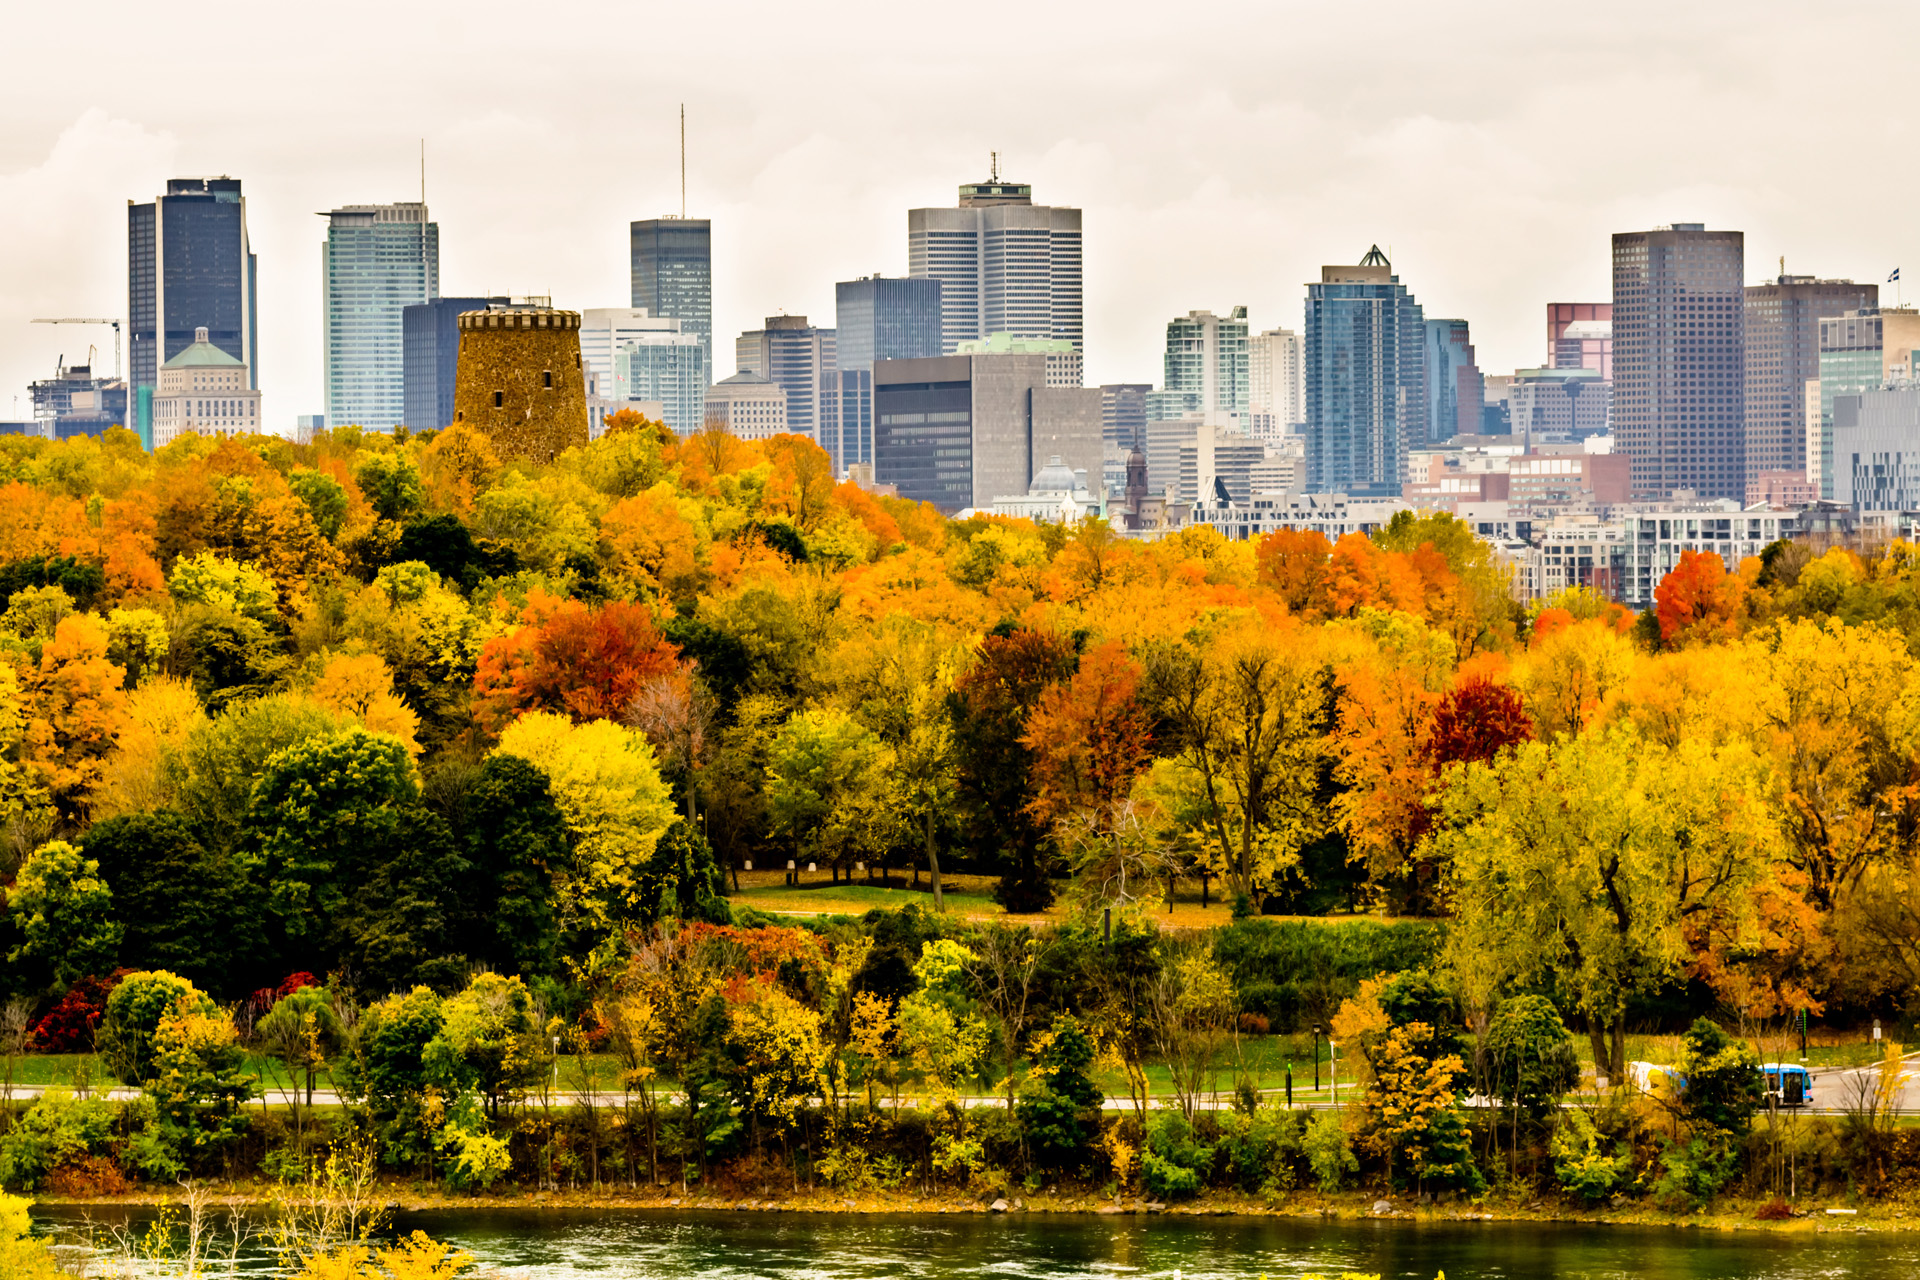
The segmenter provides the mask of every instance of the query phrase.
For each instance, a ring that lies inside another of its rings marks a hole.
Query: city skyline
[[[683,46],[723,40],[759,61],[812,66],[825,98],[818,113],[792,113],[779,83],[668,72],[629,94],[618,157],[580,127],[578,107],[468,89],[466,67],[511,50],[518,73],[597,70],[612,59],[573,40],[443,31],[427,12],[403,10],[351,83],[382,83],[380,102],[319,114],[283,87],[360,49],[324,27],[296,49],[277,25],[240,39],[263,54],[207,93],[145,94],[134,49],[173,58],[186,47],[145,10],[109,5],[122,33],[83,96],[51,92],[57,72],[28,64],[1,89],[11,126],[0,141],[1,232],[16,249],[0,272],[0,396],[97,346],[106,365],[112,334],[25,328],[34,315],[118,315],[125,309],[123,205],[186,173],[228,173],[246,182],[252,240],[261,260],[261,367],[275,429],[321,407],[320,313],[312,212],[349,202],[417,199],[420,137],[427,139],[427,196],[443,229],[443,292],[541,295],[580,309],[629,301],[629,224],[680,210],[678,103],[688,102],[687,213],[713,221],[717,345],[777,312],[831,316],[833,283],[871,273],[903,274],[906,209],[950,204],[956,183],[983,179],[997,149],[1003,174],[1085,214],[1087,382],[1139,381],[1155,376],[1166,317],[1238,298],[1258,329],[1300,327],[1304,285],[1356,243],[1379,241],[1434,314],[1468,319],[1483,370],[1538,366],[1538,309],[1551,299],[1607,297],[1609,235],[1682,220],[1745,230],[1750,284],[1786,272],[1880,282],[1918,246],[1899,211],[1911,179],[1883,165],[1900,115],[1891,80],[1839,79],[1840,50],[1861,47],[1892,8],[1871,5],[1819,25],[1792,95],[1774,94],[1765,64],[1781,11],[1707,7],[1648,26],[1627,13],[1611,20],[1490,7],[1442,16],[1394,6],[1362,69],[1322,67],[1307,27],[1253,8],[1224,15],[1247,33],[1225,45],[1180,32],[1147,39],[1140,23],[1093,24],[1091,10],[1068,5],[1039,16],[1033,39],[1008,50],[983,31],[953,31],[937,53],[906,53],[864,27],[837,46],[770,8],[745,24],[674,14],[661,32]],[[1823,171],[1874,170],[1888,186],[1883,198],[1841,220],[1778,160],[1819,146]],[[1542,148],[1560,126],[1605,101],[1609,123],[1591,146]],[[1861,106],[1857,128],[1832,134],[1804,104],[1842,90]],[[1665,128],[1673,114],[1741,120],[1710,148]],[[995,102],[945,92],[990,65],[1005,70]],[[427,71],[398,51],[445,37],[462,56]],[[569,30],[612,15],[600,6],[565,6]],[[52,38],[51,16],[25,14],[21,39]],[[821,72],[879,62],[864,87]]]

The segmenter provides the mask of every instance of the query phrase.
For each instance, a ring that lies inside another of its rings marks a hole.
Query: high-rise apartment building
[[[1421,307],[1393,272],[1389,261],[1376,244],[1356,266],[1324,266],[1321,281],[1308,285],[1304,337],[1307,484],[1311,490],[1372,497],[1397,497],[1405,480],[1406,453],[1424,431],[1424,318]]]
[[[918,208],[908,211],[908,275],[938,280],[941,284],[942,352],[954,353],[959,342],[1005,332],[1021,338],[1062,338],[1084,353],[1081,211],[1076,208],[1033,205],[1031,186],[1000,181],[997,170],[988,181],[961,185],[958,208]]]
[[[686,331],[681,320],[650,315],[644,308],[591,308],[583,311],[580,332],[581,354],[591,376],[590,396],[608,404],[611,413],[632,402],[659,402],[667,426],[684,435],[699,430],[705,419],[705,391],[711,380],[705,365],[705,349],[698,335]]]
[[[895,486],[900,497],[931,502],[945,513],[990,506],[997,497],[1027,493],[1036,474],[1057,454],[1071,471],[1100,475],[1102,393],[1096,388],[1048,387],[1043,355],[1008,353],[875,362],[874,371],[874,480]]]
[[[1425,350],[1423,358],[1426,400],[1424,438],[1419,444],[1439,444],[1458,436],[1479,433],[1484,395],[1482,376],[1476,364],[1467,321],[1458,319],[1428,319],[1424,321]]]
[[[763,330],[743,332],[736,340],[736,370],[770,380],[786,393],[786,430],[821,441],[821,404],[837,365],[836,330],[812,327],[805,316],[768,316]]]
[[[1209,311],[1192,311],[1167,323],[1163,365],[1163,390],[1194,395],[1200,412],[1242,418],[1250,412],[1249,329],[1246,306],[1234,306],[1228,317],[1218,317]]]
[[[1298,430],[1304,422],[1304,395],[1300,336],[1290,329],[1273,329],[1252,336],[1249,340],[1249,431],[1258,438],[1271,439]]]
[[[1771,282],[1745,288],[1744,489],[1757,481],[1760,471],[1794,471],[1805,466],[1809,427],[1805,383],[1819,377],[1821,321],[1877,304],[1877,285],[1782,274]]]
[[[404,424],[415,430],[436,430],[452,424],[459,349],[459,315],[464,311],[485,310],[491,305],[508,305],[510,298],[504,297],[439,297],[430,302],[411,305],[402,308]],[[328,419],[318,415],[323,426]]]
[[[1547,334],[1546,367],[1559,368],[1585,367],[1597,369],[1603,379],[1611,380],[1611,329],[1612,305],[1607,303],[1548,303],[1547,308]]]
[[[1745,318],[1743,233],[1707,230],[1699,223],[1678,223],[1645,232],[1617,233],[1612,238],[1613,425],[1614,449],[1631,457],[1634,493],[1663,499],[1677,490],[1689,490],[1706,499],[1744,499],[1744,344]]]
[[[1819,321],[1818,377],[1805,398],[1809,438],[1805,466],[1808,480],[1822,500],[1837,501],[1834,443],[1834,403],[1837,396],[1855,395],[1913,378],[1916,349],[1920,351],[1920,313],[1911,308],[1865,307]]]
[[[708,219],[666,218],[632,222],[630,226],[631,275],[631,307],[646,309],[651,316],[681,320],[682,330],[700,336],[710,377],[713,364],[711,225]]]
[[[351,205],[331,210],[322,256],[323,349],[326,416],[333,424],[385,431],[406,422],[404,308],[433,301],[438,295],[438,230],[421,202],[380,205]]]
[[[240,180],[224,177],[169,179],[165,193],[148,204],[129,203],[129,384],[136,400],[135,416],[149,412],[161,365],[194,344],[197,330],[206,328],[209,342],[245,367],[249,388],[258,384],[257,261],[251,249]],[[150,418],[138,424],[143,438],[152,438]]]

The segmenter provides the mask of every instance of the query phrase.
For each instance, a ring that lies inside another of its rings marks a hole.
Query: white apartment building
[[[1249,388],[1250,435],[1269,439],[1297,431],[1304,423],[1304,383],[1300,336],[1290,329],[1273,329],[1250,337],[1248,366]]]

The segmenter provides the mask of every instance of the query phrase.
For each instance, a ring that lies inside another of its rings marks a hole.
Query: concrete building
[[[1147,476],[1152,490],[1173,502],[1210,501],[1222,495],[1235,502],[1246,502],[1254,493],[1253,472],[1267,461],[1267,445],[1235,429],[1220,416],[1211,421],[1197,416],[1183,420],[1148,423],[1146,444]]]
[[[1319,532],[1332,543],[1351,533],[1370,535],[1386,525],[1397,512],[1413,509],[1400,498],[1362,498],[1340,493],[1291,493],[1269,497],[1257,497],[1246,503],[1212,502],[1194,505],[1188,520],[1193,524],[1210,524],[1230,540],[1257,540],[1281,528]]]
[[[1612,377],[1611,303],[1550,303],[1547,307],[1547,334],[1546,365],[1555,368],[1590,368],[1596,370],[1602,379],[1610,381]]]
[[[683,435],[699,430],[705,419],[705,392],[711,380],[705,364],[705,348],[698,334],[687,332],[679,319],[652,316],[643,308],[595,308],[582,311],[581,352],[599,402],[593,419],[596,434],[601,417],[628,407],[645,414],[645,405],[654,404],[666,425]]]
[[[486,433],[498,458],[548,462],[568,448],[585,445],[590,438],[584,367],[579,348],[580,313],[538,305],[517,305],[470,311],[459,316],[460,344],[454,418]]]
[[[1744,248],[1742,232],[1707,231],[1702,223],[1678,223],[1645,232],[1618,233],[1612,237],[1613,429],[1616,450],[1632,458],[1635,494],[1654,499],[1685,489],[1713,499],[1744,497]]]
[[[743,332],[736,340],[736,370],[772,380],[786,392],[786,430],[822,441],[820,403],[837,366],[836,331],[811,326],[805,316],[768,316],[763,330]]]
[[[1820,501],[1818,490],[1803,470],[1763,470],[1749,482],[1744,505],[1749,508],[1758,506],[1779,509],[1799,509]]]
[[[1190,406],[1209,416],[1224,415],[1239,421],[1250,413],[1249,329],[1246,306],[1234,306],[1227,317],[1218,317],[1209,311],[1192,311],[1167,323],[1163,364],[1163,391],[1191,396]]]
[[[404,308],[430,302],[439,295],[438,231],[423,203],[412,202],[381,205],[350,205],[331,210],[322,252],[323,380],[327,416],[331,422],[387,432],[406,421]]]
[[[1622,455],[1576,452],[1527,454],[1508,460],[1506,501],[1517,511],[1522,510],[1539,515],[1549,511],[1614,506],[1626,503],[1631,499],[1631,460]]]
[[[704,401],[706,425],[724,430],[743,440],[763,440],[788,431],[786,392],[780,385],[751,372],[742,372],[714,384],[706,390]]]
[[[458,318],[464,312],[510,305],[510,297],[446,297],[402,308],[403,422],[414,430],[437,430],[452,423],[460,338]]]
[[[1809,385],[1805,402],[1809,436],[1806,464],[1808,479],[1823,500],[1836,501],[1833,443],[1833,401],[1840,395],[1855,394],[1913,377],[1915,349],[1920,349],[1920,310],[1872,307],[1849,311],[1819,322],[1818,379]]]
[[[988,181],[961,185],[958,208],[918,208],[908,211],[908,275],[941,282],[942,353],[956,353],[959,342],[1004,332],[1025,338],[1064,339],[1084,353],[1081,211],[1076,208],[1033,205],[1031,186],[1001,181],[996,167]]]
[[[1544,443],[1575,442],[1608,434],[1611,387],[1594,368],[1576,367],[1517,369],[1507,385],[1508,431],[1531,446]]]
[[[1687,500],[1658,503],[1636,503],[1604,516],[1587,513],[1557,516],[1532,522],[1529,535],[1532,546],[1517,559],[1516,596],[1534,602],[1566,587],[1589,587],[1635,609],[1651,607],[1656,586],[1677,565],[1684,550],[1717,554],[1731,571],[1748,557],[1757,557],[1772,541],[1802,533],[1799,514],[1774,510],[1744,510],[1733,500]]]
[[[241,181],[229,177],[169,179],[165,193],[146,205],[129,202],[129,385],[136,419],[156,394],[159,367],[194,343],[198,329],[207,329],[210,342],[245,368],[250,386],[258,386],[257,260],[250,246]],[[149,421],[140,421],[142,437],[152,439]]]
[[[693,333],[701,339],[709,378],[714,367],[712,315],[712,279],[711,224],[709,220],[667,217],[630,223],[631,307],[646,310],[650,316],[681,320],[683,332]]]
[[[1920,385],[1908,380],[1897,385],[1836,395],[1832,401],[1834,502],[1852,507],[1858,513],[1920,511]]]
[[[261,393],[253,385],[246,366],[211,341],[207,327],[197,329],[192,343],[161,366],[152,398],[153,448],[162,448],[186,433],[233,437],[262,431]]]
[[[1439,443],[1461,435],[1477,435],[1481,427],[1484,392],[1482,376],[1476,364],[1467,321],[1456,319],[1428,319],[1424,321],[1425,424],[1420,443]]]
[[[874,481],[895,487],[900,497],[932,503],[944,512],[987,507],[999,496],[1026,492],[1047,459],[1059,454],[1070,471],[1101,474],[1101,394],[1097,389],[1048,387],[1044,356],[1029,354],[980,354],[913,360],[876,361],[874,368]]]
[[[1319,282],[1308,286],[1304,348],[1308,485],[1315,491],[1362,497],[1397,498],[1404,480],[1406,452],[1424,432],[1423,378],[1424,318],[1420,306],[1394,274],[1386,256],[1374,245],[1357,266],[1325,266]]]
[[[965,340],[956,347],[955,354],[969,355],[990,354],[1038,354],[1045,356],[1047,385],[1054,387],[1080,387],[1084,385],[1084,355],[1065,339],[1046,339],[1020,338],[1008,333],[992,333],[987,338]]]
[[[1807,454],[1808,432],[1806,382],[1819,378],[1821,321],[1878,304],[1877,285],[1781,274],[1771,282],[1745,288],[1745,470],[1741,494],[1763,472],[1803,468]]]
[[[1304,423],[1304,392],[1301,339],[1299,334],[1287,329],[1272,329],[1249,338],[1249,434],[1270,440],[1300,431]]]

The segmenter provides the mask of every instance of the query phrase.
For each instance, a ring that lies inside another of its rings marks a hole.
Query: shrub
[[[58,1168],[108,1153],[116,1110],[114,1105],[102,1099],[76,1095],[65,1089],[49,1088],[14,1126],[0,1138],[0,1188],[27,1191],[37,1190]]]
[[[1613,1195],[1630,1168],[1632,1158],[1625,1154],[1610,1156],[1606,1154],[1604,1140],[1586,1111],[1574,1107],[1562,1112],[1560,1124],[1549,1144],[1556,1174],[1563,1188],[1591,1204]]]
[[[1774,1199],[1760,1206],[1754,1214],[1755,1220],[1768,1221],[1788,1220],[1793,1216],[1793,1210],[1785,1200],[1776,1196]]]
[[[129,1084],[140,1084],[154,1078],[155,1036],[162,1019],[178,1005],[185,1004],[197,1013],[217,1013],[217,1006],[188,980],[163,970],[129,973],[110,994],[97,1038],[100,1051],[119,1080]]]
[[[1228,1177],[1243,1192],[1290,1190],[1297,1183],[1297,1167],[1304,1155],[1304,1144],[1310,1112],[1271,1108],[1253,1108],[1244,1113],[1221,1113],[1217,1149]]]
[[[1307,1127],[1303,1144],[1309,1165],[1321,1192],[1330,1193],[1340,1190],[1347,1178],[1358,1170],[1358,1161],[1352,1150],[1350,1138],[1337,1112],[1323,1110],[1316,1111]]]
[[[1192,1194],[1199,1189],[1213,1161],[1214,1149],[1201,1145],[1191,1124],[1180,1111],[1169,1110],[1155,1113],[1148,1127],[1148,1142],[1141,1158],[1143,1177],[1150,1191],[1161,1198],[1173,1198]]]

